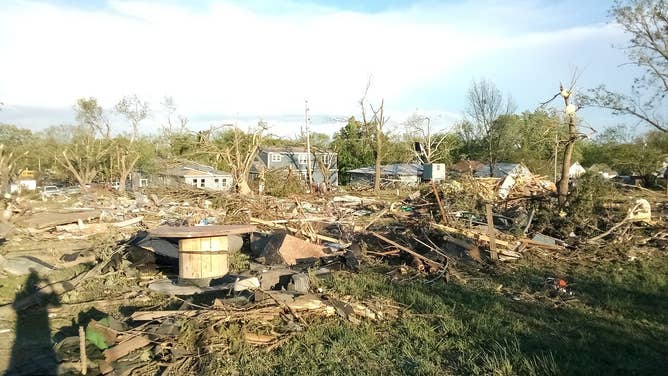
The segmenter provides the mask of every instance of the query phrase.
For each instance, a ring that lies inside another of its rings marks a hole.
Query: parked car
[[[54,185],[49,185],[42,187],[42,194],[46,196],[53,196],[62,194],[62,192],[59,187],[58,187]]]

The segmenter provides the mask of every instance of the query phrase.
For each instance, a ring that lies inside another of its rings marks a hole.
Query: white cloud
[[[521,19],[502,19],[523,9],[535,19],[545,15],[535,2],[500,6],[493,0],[488,8],[469,2],[450,7],[418,4],[403,12],[391,11],[372,14],[357,13],[318,6],[299,6],[285,1],[288,11],[276,12],[243,6],[238,2],[214,2],[201,8],[135,1],[110,1],[105,9],[86,10],[23,0],[16,0],[6,4],[0,13],[0,98],[9,106],[69,107],[81,96],[95,96],[108,108],[124,95],[136,93],[158,107],[163,95],[172,95],[180,106],[179,111],[195,118],[201,115],[218,116],[222,119],[235,115],[271,119],[281,115],[303,113],[304,98],[309,99],[314,114],[355,114],[368,77],[373,75],[370,100],[384,97],[390,111],[406,114],[422,103],[412,103],[405,93],[422,90],[437,80],[447,80],[473,63],[499,52],[533,49],[538,52],[566,39],[582,40],[615,34],[614,26],[590,25],[545,31],[517,33],[514,24]],[[445,98],[442,106],[426,110],[449,118],[462,109],[449,107]],[[277,133],[291,132],[295,126],[285,125]],[[454,95],[445,88],[440,96]]]

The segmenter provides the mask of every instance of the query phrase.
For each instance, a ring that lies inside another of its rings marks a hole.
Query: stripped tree
[[[132,127],[132,136],[130,142],[134,142],[138,138],[139,132],[139,124],[148,117],[150,111],[148,103],[141,100],[136,94],[131,96],[126,96],[117,103],[115,107],[116,112],[124,116],[130,123]]]
[[[87,99],[83,98],[78,99],[74,109],[76,112],[76,120],[80,125],[88,128],[95,133],[99,133],[102,138],[110,138],[111,127],[109,122],[105,115],[102,107],[98,103],[96,98],[91,97]]]
[[[366,107],[367,106],[366,99],[371,84],[371,80],[369,77],[364,94],[359,103],[362,111],[362,119],[364,128],[370,137],[374,139],[376,148],[374,153],[375,161],[374,190],[376,192],[380,191],[381,166],[383,155],[383,138],[384,140],[383,128],[389,119],[385,117],[384,110],[384,99],[381,99],[380,105],[376,108],[374,108],[373,104],[369,104],[370,115],[368,115]]]
[[[501,115],[509,115],[515,112],[516,107],[511,97],[505,98],[499,89],[490,81],[484,79],[477,81],[473,81],[467,93],[467,105],[466,114],[470,121],[468,124],[471,128],[467,130],[476,139],[483,142],[486,151],[489,167],[489,175],[492,176],[495,164],[498,162],[500,147],[506,134],[504,127],[505,123],[497,121]]]
[[[216,140],[212,140],[215,129],[214,127],[207,131],[199,132],[198,139],[198,143],[200,147],[200,152],[205,154],[212,158],[217,164],[223,164],[232,171],[230,171],[234,179],[235,190],[242,195],[247,195],[251,193],[249,182],[249,175],[252,165],[255,160],[257,153],[263,142],[264,138],[264,133],[268,128],[267,123],[263,121],[259,121],[257,126],[245,133],[235,125],[227,124],[218,127],[232,127],[231,138],[229,133],[225,132]]]
[[[79,128],[73,137],[71,143],[66,146],[64,150],[55,156],[56,162],[70,174],[78,183],[83,190],[87,189],[87,185],[91,183],[98,174],[103,166],[101,162],[108,155],[109,147],[105,141],[95,137],[93,133],[86,129]]]
[[[576,113],[580,108],[574,103],[573,96],[574,87],[577,80],[577,72],[574,72],[569,89],[560,84],[559,92],[553,96],[550,100],[541,104],[543,107],[558,97],[562,97],[564,102],[564,111],[568,128],[567,140],[559,140],[559,143],[564,143],[564,155],[561,167],[561,176],[557,183],[558,202],[561,207],[566,203],[569,189],[569,173],[576,141],[583,136],[578,131],[576,121]]]

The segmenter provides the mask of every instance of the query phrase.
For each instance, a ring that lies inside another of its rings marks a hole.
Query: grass
[[[228,359],[217,358],[215,354],[203,358],[203,373],[232,372],[243,374],[420,375],[468,374],[473,375],[512,375],[609,374],[640,375],[665,374],[668,350],[668,258],[661,257],[652,260],[584,265],[577,263],[528,259],[515,266],[468,272],[467,281],[426,284],[422,278],[396,282],[386,275],[390,267],[383,265],[356,274],[340,273],[326,284],[328,289],[362,298],[384,297],[407,307],[398,319],[379,323],[366,322],[356,325],[335,318],[314,322],[283,346],[267,354],[244,345]],[[571,285],[576,298],[566,302],[551,298],[544,285],[545,277],[564,277]]]
[[[337,375],[549,375],[574,374],[644,375],[665,374],[668,364],[668,257],[658,251],[632,261],[623,257],[624,252],[615,252],[616,258],[584,250],[567,256],[529,256],[518,262],[492,267],[462,264],[456,266],[461,278],[451,278],[449,285],[440,280],[430,284],[422,277],[398,280],[390,275],[395,267],[385,264],[365,267],[359,274],[338,271],[332,279],[317,282],[326,292],[390,302],[403,308],[398,318],[379,322],[364,321],[354,324],[337,317],[315,319],[304,326],[285,344],[267,353],[240,340],[243,327],[231,325],[218,335],[228,339],[228,351],[200,356],[197,374],[304,375],[318,374]],[[574,292],[574,299],[565,301],[551,296],[544,283],[547,276],[566,279]],[[20,280],[4,279],[7,298],[14,295]],[[182,345],[198,346],[194,338],[184,338]]]

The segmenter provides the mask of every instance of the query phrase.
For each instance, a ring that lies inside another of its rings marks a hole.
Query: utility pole
[[[430,127],[431,121],[430,117],[426,116],[422,117],[427,120],[427,145],[425,145],[426,151],[426,155],[427,163],[432,163],[432,153],[431,146],[432,144],[431,131]]]
[[[310,121],[309,113],[308,100],[305,100],[305,133],[306,137],[307,157],[307,174],[308,188],[308,192],[311,192],[313,180],[312,177],[311,156],[310,133],[310,129],[309,125]]]

